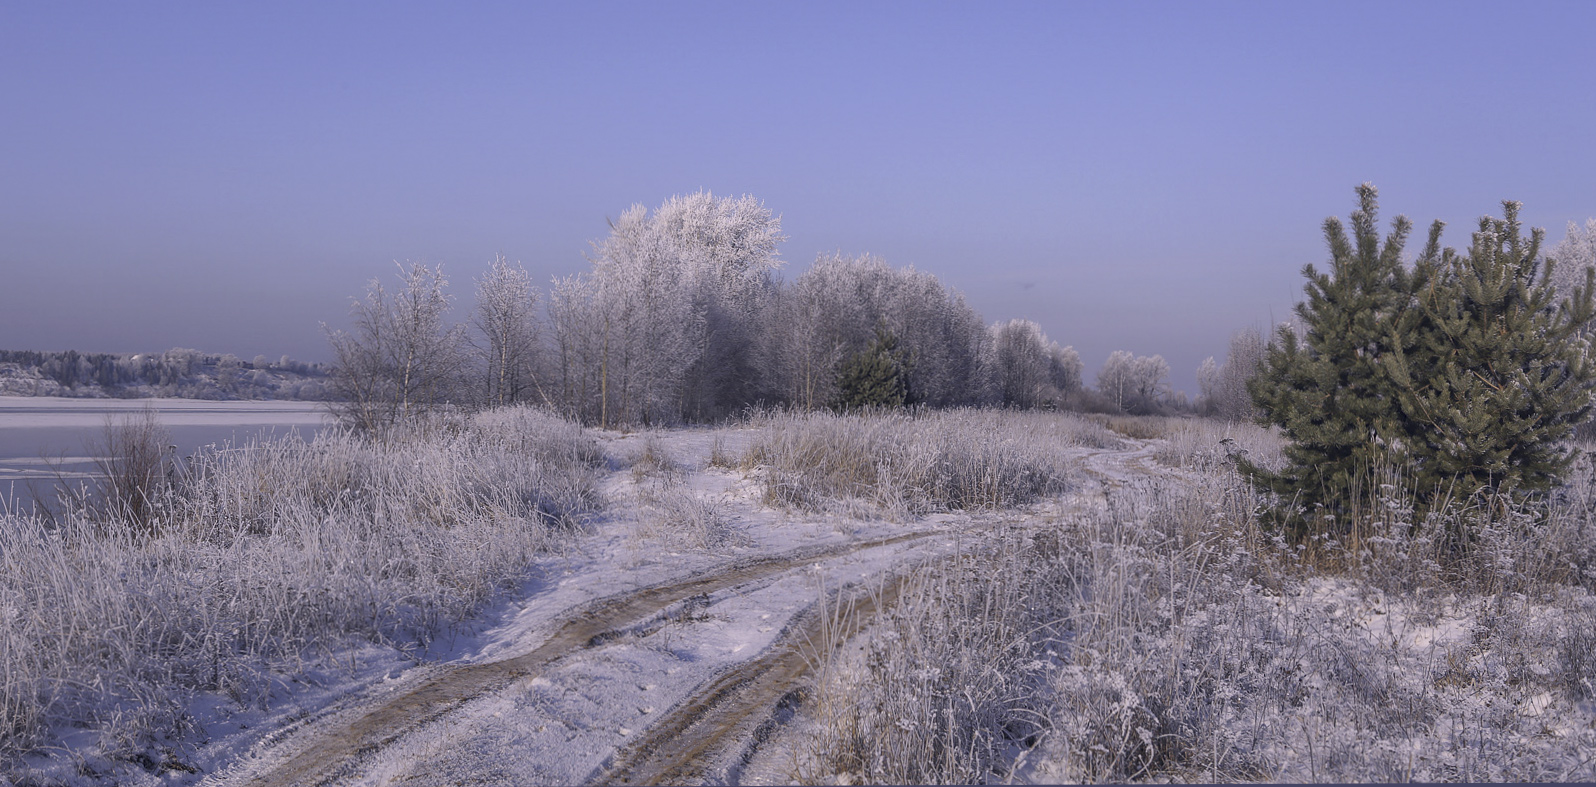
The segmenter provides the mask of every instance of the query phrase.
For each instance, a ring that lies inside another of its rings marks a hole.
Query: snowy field
[[[201,446],[226,443],[237,445],[266,436],[284,434],[295,430],[309,439],[327,423],[318,403],[283,401],[210,401],[167,399],[77,399],[73,398],[0,396],[0,500],[26,505],[36,494],[47,497],[59,480],[80,481],[93,478],[95,446],[102,441],[107,418],[118,419],[147,408],[154,409],[180,455],[188,455]]]
[[[1393,497],[1361,553],[1291,551],[1258,526],[1257,502],[1227,467],[1229,452],[1278,462],[1279,438],[1255,427],[1176,419],[1089,419],[1066,414],[960,410],[911,416],[763,415],[736,426],[627,433],[583,430],[531,409],[487,412],[371,443],[336,434],[312,444],[283,440],[219,458],[151,530],[51,538],[12,518],[0,550],[14,576],[1,579],[0,725],[14,734],[6,763],[18,784],[250,784],[909,783],[1159,781],[1543,781],[1596,779],[1596,534],[1590,485],[1572,489],[1556,517],[1492,520],[1474,561],[1443,577]]]

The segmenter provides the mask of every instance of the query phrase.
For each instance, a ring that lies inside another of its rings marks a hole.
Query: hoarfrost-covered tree
[[[1596,266],[1596,218],[1590,218],[1583,227],[1573,222],[1568,222],[1566,236],[1549,252],[1548,257],[1555,261],[1550,277],[1558,300],[1572,297],[1585,280],[1585,270]],[[1588,325],[1583,330],[1588,337],[1592,327]]]
[[[990,398],[990,362],[986,355],[987,338],[980,315],[967,305],[961,294],[944,287],[935,276],[909,268],[893,268],[875,256],[822,255],[810,269],[780,292],[770,374],[779,380],[776,389],[787,400],[807,409],[829,406],[838,400],[837,378],[843,361],[864,350],[875,338],[878,325],[893,335],[907,362],[907,387],[916,402],[934,406],[986,403]]]
[[[997,384],[1004,405],[1027,408],[1058,403],[1062,396],[1080,388],[1082,366],[1078,355],[1072,347],[1062,347],[1047,338],[1037,323],[1028,320],[1017,319],[995,324],[990,329]]]
[[[1159,403],[1172,393],[1169,382],[1170,366],[1160,355],[1156,354],[1152,356],[1138,357],[1135,364],[1135,386],[1136,408],[1148,411],[1156,409]]]
[[[1061,346],[1049,342],[1049,369],[1052,385],[1060,392],[1067,395],[1079,392],[1083,387],[1084,366],[1078,352],[1071,346]]]
[[[602,385],[599,375],[604,368],[600,339],[604,338],[605,315],[600,314],[596,283],[586,273],[555,279],[551,288],[548,309],[550,327],[553,337],[555,380],[558,384],[558,404],[568,417],[588,423],[599,420],[599,401],[596,397]]]
[[[477,303],[473,323],[478,335],[477,349],[483,363],[486,401],[490,406],[502,406],[521,401],[535,390],[543,403],[550,403],[548,396],[542,390],[537,370],[539,339],[537,308],[540,295],[526,270],[519,265],[512,265],[502,254],[497,256],[477,285]]]
[[[752,401],[758,392],[760,347],[767,340],[756,324],[770,307],[781,221],[753,197],[721,198],[702,192],[668,200],[652,213],[636,204],[611,223],[611,234],[594,245],[591,272],[556,283],[550,305],[564,406],[575,416],[603,425],[654,424],[720,416]]]
[[[1112,401],[1119,410],[1134,413],[1148,413],[1156,410],[1160,401],[1169,394],[1169,365],[1160,355],[1138,357],[1128,351],[1120,350],[1112,353],[1098,373],[1097,382],[1098,391]]]
[[[1203,410],[1230,421],[1252,421],[1257,419],[1258,412],[1247,389],[1247,383],[1256,375],[1264,360],[1267,344],[1260,330],[1249,328],[1232,334],[1226,359],[1223,364],[1217,364],[1212,356],[1206,359],[1197,371],[1201,393]]]
[[[376,278],[370,282],[365,300],[352,301],[353,332],[333,331],[323,324],[337,359],[331,382],[340,401],[334,404],[336,415],[346,424],[365,431],[379,431],[450,400],[456,393],[462,365],[463,333],[459,326],[450,326],[445,321],[451,298],[446,292],[448,282],[441,270],[418,263],[398,269],[404,289],[390,294]]]
[[[781,265],[778,246],[787,237],[781,233],[781,219],[754,197],[716,198],[709,192],[700,192],[670,199],[657,209],[651,219],[682,259],[691,291],[692,307],[701,317],[697,342],[700,352],[685,372],[682,394],[682,417],[698,419],[722,417],[757,399],[763,392],[762,365],[767,352],[767,334],[757,328],[768,321],[776,288],[775,274]]]
[[[1125,411],[1136,388],[1134,377],[1135,373],[1135,357],[1133,353],[1123,350],[1112,352],[1099,371],[1097,377],[1097,387],[1100,393],[1113,402],[1118,409]]]
[[[605,319],[601,360],[602,424],[660,424],[679,420],[687,370],[703,355],[703,311],[696,298],[693,266],[659,224],[648,220],[647,210],[639,204],[620,216],[610,234],[598,247],[594,270],[600,313]]]

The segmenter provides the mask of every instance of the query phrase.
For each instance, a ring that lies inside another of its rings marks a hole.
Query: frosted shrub
[[[731,545],[747,545],[750,539],[737,527],[735,518],[729,514],[721,500],[705,496],[681,485],[667,483],[658,488],[647,490],[640,496],[653,515],[642,518],[639,528],[639,535],[648,539],[656,539],[668,545],[689,549],[711,550]]]
[[[186,704],[194,691],[219,691],[242,703],[267,703],[275,676],[356,640],[416,650],[522,575],[535,553],[596,508],[597,446],[576,427],[535,410],[514,409],[396,430],[387,441],[327,432],[310,444],[291,436],[196,456],[175,485],[174,505],[157,513],[153,529],[139,523],[68,518],[54,525],[16,515],[0,518],[0,675],[0,763],[47,742],[53,724],[100,730],[104,756],[126,755],[158,736],[187,732]]]

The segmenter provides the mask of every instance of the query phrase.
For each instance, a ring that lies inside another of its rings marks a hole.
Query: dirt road
[[[809,525],[825,543],[727,559],[689,573],[570,606],[546,616],[544,624],[499,643],[493,658],[442,665],[385,694],[374,693],[274,736],[236,766],[207,782],[232,785],[597,783],[601,784],[738,783],[741,767],[802,703],[804,679],[817,649],[848,641],[895,597],[905,573],[953,552],[961,535],[988,526],[965,517],[942,517],[854,532],[845,524]],[[704,468],[675,483],[719,498],[734,514],[770,531],[799,527],[754,503],[756,496],[734,473]],[[1091,480],[1107,483],[1145,472],[1145,449],[1083,452],[1081,465]],[[599,582],[618,567],[597,562],[579,567],[571,581]],[[611,496],[621,500],[647,479],[617,470]],[[1083,488],[1074,505],[1095,494]]]

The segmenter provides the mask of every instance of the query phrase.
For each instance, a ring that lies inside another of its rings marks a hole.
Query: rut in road
[[[895,573],[878,588],[855,593],[845,601],[839,599],[831,610],[822,608],[825,598],[799,616],[761,656],[730,669],[709,682],[645,732],[641,738],[623,748],[585,781],[589,784],[661,785],[665,784],[728,783],[744,752],[753,726],[771,715],[783,701],[797,691],[810,668],[812,653],[850,641],[882,611],[894,606],[913,569]]]
[[[432,677],[416,687],[386,701],[354,721],[335,730],[305,730],[300,736],[315,736],[315,740],[269,772],[245,782],[255,786],[325,785],[350,775],[363,756],[386,747],[405,734],[435,720],[472,699],[527,676],[567,654],[586,647],[627,624],[657,612],[682,599],[739,585],[810,563],[868,549],[943,534],[939,531],[916,531],[895,536],[822,549],[808,549],[748,561],[685,580],[661,584],[589,602],[564,615],[554,634],[530,653],[494,662],[460,666]]]

